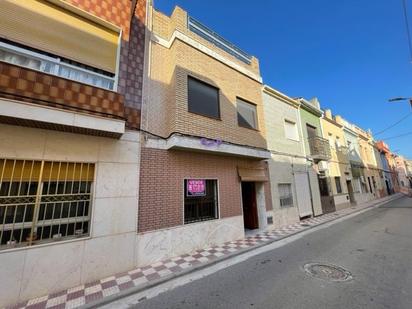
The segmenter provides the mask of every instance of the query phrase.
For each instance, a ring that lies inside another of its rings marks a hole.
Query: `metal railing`
[[[291,195],[287,196],[280,197],[280,206],[283,207],[292,207],[293,205],[293,196]]]
[[[94,175],[94,163],[63,162],[30,160],[0,159],[0,249],[7,249],[17,247],[34,245],[41,243],[85,236],[89,235],[92,194],[92,186]]]
[[[24,67],[76,81],[105,89],[114,90],[115,86],[115,77],[106,75],[81,67],[65,62],[63,58],[47,56],[27,49],[2,42],[0,42],[0,60],[5,62]]]
[[[308,140],[309,148],[311,157],[315,159],[325,160],[329,160],[331,157],[331,152],[329,142],[327,139],[317,136],[313,136],[315,137],[309,137]]]
[[[246,64],[250,64],[253,57],[243,51],[233,44],[228,41],[212,30],[205,26],[203,24],[191,17],[188,17],[188,26],[189,30],[195,33],[214,45],[218,47]]]

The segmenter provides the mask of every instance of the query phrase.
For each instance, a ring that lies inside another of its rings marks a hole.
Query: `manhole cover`
[[[341,267],[329,264],[319,263],[309,263],[304,265],[304,270],[309,274],[314,277],[324,280],[336,282],[341,282],[350,280],[352,277],[351,273]]]

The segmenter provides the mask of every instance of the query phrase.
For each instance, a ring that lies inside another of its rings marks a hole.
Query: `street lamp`
[[[408,100],[411,106],[412,109],[412,98],[396,97],[398,98],[394,98],[387,100],[390,102],[403,101]]]

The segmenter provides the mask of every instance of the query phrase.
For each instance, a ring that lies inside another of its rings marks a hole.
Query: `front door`
[[[353,188],[351,180],[347,180],[346,182],[347,184],[348,192],[351,204],[355,204],[356,202],[355,200]]]
[[[297,203],[299,214],[301,218],[313,215],[312,202],[311,194],[311,190],[307,173],[296,173],[294,176],[295,184],[297,199]]]
[[[243,211],[244,223],[244,227],[247,229],[256,229],[259,227],[258,222],[258,217],[256,197],[256,191],[254,182],[241,182],[242,196]]]

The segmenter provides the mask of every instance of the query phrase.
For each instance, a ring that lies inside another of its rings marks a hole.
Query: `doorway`
[[[350,203],[352,204],[356,204],[356,201],[355,200],[353,188],[351,180],[347,180],[346,182],[348,190],[349,197],[350,199]]]
[[[391,191],[388,180],[385,180],[385,182],[388,196],[389,195],[391,195]]]
[[[259,228],[258,217],[258,213],[256,197],[256,187],[254,182],[241,182],[242,197],[243,213],[244,225],[245,229],[249,229],[251,230]]]

